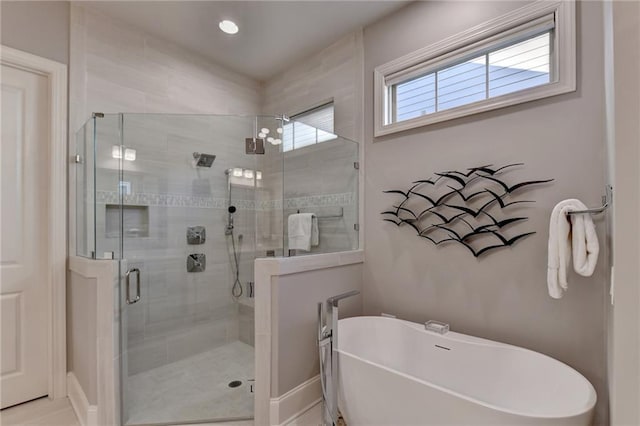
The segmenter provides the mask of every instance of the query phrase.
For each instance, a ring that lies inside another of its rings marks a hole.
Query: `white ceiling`
[[[91,5],[106,14],[133,25],[153,35],[175,43],[206,57],[232,70],[261,81],[267,80],[294,63],[323,48],[350,32],[373,22],[408,3],[400,0],[374,1],[356,1],[90,1]],[[239,33],[233,36],[222,33],[217,26],[222,19],[230,19],[237,23],[240,29]]]

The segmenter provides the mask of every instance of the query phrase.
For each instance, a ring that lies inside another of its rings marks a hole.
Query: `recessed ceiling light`
[[[219,29],[228,34],[234,34],[238,33],[239,29],[237,25],[237,24],[232,21],[228,20],[224,20],[219,23]]]

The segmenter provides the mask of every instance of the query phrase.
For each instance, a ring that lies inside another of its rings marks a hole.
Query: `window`
[[[539,1],[463,33],[379,67],[375,71],[376,86],[375,101],[376,105],[375,134],[379,136],[425,125],[575,90],[575,76],[574,3],[570,1]]]
[[[283,151],[289,151],[311,145],[335,139],[338,137],[334,133],[334,104],[331,102],[291,117],[292,121],[284,126],[283,139]]]

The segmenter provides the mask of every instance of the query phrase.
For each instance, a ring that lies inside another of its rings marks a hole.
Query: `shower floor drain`
[[[242,381],[236,380],[235,381],[231,381],[228,385],[228,387],[233,388],[234,388],[238,387],[242,385]]]

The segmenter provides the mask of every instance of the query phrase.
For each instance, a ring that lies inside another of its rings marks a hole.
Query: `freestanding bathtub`
[[[591,383],[571,367],[545,355],[518,347],[452,332],[443,335],[425,330],[424,325],[386,317],[355,317],[339,321],[338,345],[339,357],[339,406],[348,426],[489,425],[551,425],[590,425],[596,400],[596,393]]]

